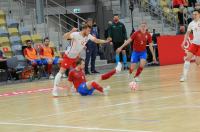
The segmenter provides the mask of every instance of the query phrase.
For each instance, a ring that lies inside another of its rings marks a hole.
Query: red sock
[[[47,67],[47,71],[50,75],[52,71],[52,64],[48,64]]]
[[[134,70],[135,69],[130,67],[129,70],[129,74],[133,74],[132,73]]]
[[[141,73],[143,69],[142,67],[138,67],[137,71],[134,77],[138,77]]]
[[[91,83],[91,84],[93,88],[97,90],[102,93],[103,93],[103,89],[98,83],[94,82]]]
[[[101,79],[104,80],[108,79],[116,73],[116,69],[114,69],[109,72],[102,75],[101,74]]]

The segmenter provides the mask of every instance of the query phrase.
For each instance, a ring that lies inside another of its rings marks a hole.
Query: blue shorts
[[[59,63],[59,57],[55,57],[53,60],[53,64],[56,65]],[[47,65],[48,63],[48,59],[42,59],[42,61],[43,65]]]
[[[82,96],[92,95],[95,89],[94,88],[90,89],[87,88],[86,82],[85,82],[81,84],[80,85],[77,90]]]
[[[142,59],[146,60],[147,58],[147,51],[146,50],[141,52],[134,51],[132,52],[131,59],[131,63],[137,63]]]
[[[34,63],[38,65],[42,65],[42,60],[38,59],[34,60],[27,62],[32,65]]]

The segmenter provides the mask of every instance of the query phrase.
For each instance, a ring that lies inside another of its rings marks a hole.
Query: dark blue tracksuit
[[[98,52],[98,49],[97,44],[89,40],[87,44],[86,45],[87,48],[86,51],[85,67],[85,71],[88,72],[89,70],[88,71],[88,67],[90,60],[91,57],[91,71],[95,71],[95,64],[96,56]],[[94,37],[99,38],[99,34],[97,25],[96,27],[93,26],[91,30],[91,35],[96,36]]]

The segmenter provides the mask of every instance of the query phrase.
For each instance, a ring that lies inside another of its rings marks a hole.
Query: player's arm
[[[156,58],[153,46],[153,45],[152,41],[150,44],[149,42],[149,48],[153,57],[153,61],[156,62],[157,61]]]
[[[44,51],[43,48],[40,48],[40,55],[39,53],[40,57],[40,58],[44,59],[46,57],[42,56],[44,55]]]
[[[73,28],[70,32],[65,33],[63,36],[64,39],[69,40],[73,39],[73,36],[71,35],[72,33],[77,31],[77,28]]]
[[[97,39],[97,38],[92,36],[92,35],[89,34],[89,39],[97,44],[103,44],[108,43],[112,40],[108,39],[107,40]]]
[[[128,40],[124,42],[124,43],[121,47],[117,49],[117,52],[120,53],[124,47],[125,47],[131,43],[132,42],[132,38],[129,38]]]
[[[183,50],[184,48],[184,46],[188,39],[191,32],[191,30],[188,30],[185,35],[184,38],[184,39],[181,46],[182,46]]]
[[[28,52],[25,48],[23,52],[23,53],[26,59],[30,61],[32,61],[32,59],[30,59],[27,53]]]

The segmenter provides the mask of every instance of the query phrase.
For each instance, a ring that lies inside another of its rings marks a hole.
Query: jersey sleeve
[[[97,39],[95,37],[90,34],[88,35],[88,39],[93,41],[93,40]]]
[[[137,32],[135,32],[131,35],[131,39],[134,40],[137,34]]]
[[[27,50],[26,47],[23,51],[24,56],[27,56]]]
[[[73,39],[74,39],[77,34],[77,32],[74,32],[70,34],[70,38]]]
[[[73,73],[73,71],[70,71],[68,77],[68,81],[72,82],[74,78]]]
[[[188,27],[187,31],[190,32],[192,31],[192,21],[188,26]]]

